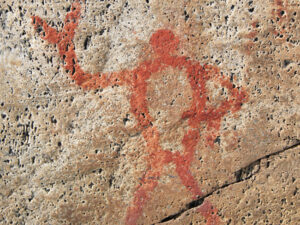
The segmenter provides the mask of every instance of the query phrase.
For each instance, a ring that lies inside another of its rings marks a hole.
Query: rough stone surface
[[[300,205],[299,198],[299,179],[300,170],[299,165],[300,148],[297,147],[275,155],[265,158],[256,163],[248,176],[244,179],[212,193],[208,198],[219,210],[219,215],[224,224],[298,224],[300,220],[300,216],[299,209]],[[187,211],[175,219],[161,224],[167,225],[168,224],[204,224],[204,220],[199,213],[199,209],[195,208]]]
[[[0,213],[0,224],[300,224],[299,208],[300,140],[299,113],[300,5],[299,0],[237,1],[159,0],[43,1],[0,0]]]

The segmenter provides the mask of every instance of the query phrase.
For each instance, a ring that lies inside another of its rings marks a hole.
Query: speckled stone
[[[170,224],[298,224],[299,220],[300,129],[299,124],[300,100],[299,76],[300,4],[298,0],[239,1],[153,0],[139,0],[34,1],[0,0],[0,213],[0,224]],[[47,24],[60,34],[66,30],[66,25],[77,23],[73,39],[71,30],[53,41],[43,25]],[[41,18],[45,23],[38,23],[34,18]],[[65,18],[80,11],[76,17]],[[80,68],[85,74],[76,75]],[[60,46],[67,48],[63,54]],[[70,42],[62,44],[68,37]],[[69,55],[75,51],[76,57]]]

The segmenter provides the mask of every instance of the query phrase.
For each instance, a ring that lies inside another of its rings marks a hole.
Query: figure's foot
[[[220,218],[217,213],[219,211],[208,201],[206,199],[198,209],[197,211],[200,212],[205,219],[206,221],[206,225],[218,225],[220,222]]]

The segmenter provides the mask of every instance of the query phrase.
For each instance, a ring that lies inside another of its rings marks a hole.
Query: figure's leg
[[[202,192],[199,187],[197,182],[194,177],[191,173],[189,169],[189,165],[184,164],[184,160],[186,159],[180,159],[176,164],[176,172],[180,178],[182,182],[182,183],[193,195],[193,199],[196,199],[202,195]]]
[[[184,151],[183,155],[176,155],[173,160],[176,165],[176,171],[180,178],[182,182],[193,195],[194,199],[204,195],[200,189],[196,180],[189,170],[192,160],[194,156],[195,150],[199,140],[199,132],[191,130],[184,136],[182,143],[184,147]],[[206,220],[208,225],[217,225],[219,222],[219,218],[217,214],[217,209],[213,207],[209,201],[204,201],[204,202],[198,209],[198,210]]]
[[[154,190],[158,183],[158,180],[160,176],[160,172],[159,170],[154,168],[155,169],[149,169],[146,173],[144,177],[142,178],[141,182],[136,191],[134,195],[133,201],[131,206],[128,208],[125,223],[127,225],[136,225],[138,219],[142,213],[143,208],[146,202],[150,197],[150,193]]]
[[[155,127],[149,127],[143,131],[143,136],[147,143],[147,147],[146,149],[148,153],[147,161],[149,168],[142,179],[140,184],[137,188],[136,192],[135,192],[132,204],[127,211],[126,220],[125,225],[135,225],[138,219],[142,212],[144,206],[147,200],[151,197],[150,194],[156,187],[162,171],[165,165],[172,161],[172,156],[171,152],[162,150],[161,146],[159,144],[159,133]]]
[[[199,132],[196,130],[189,130],[185,135],[182,141],[183,146],[184,150],[183,154],[175,153],[173,157],[173,162],[175,163],[176,167],[176,172],[180,178],[184,186],[193,194],[193,198],[197,198],[197,197],[202,195],[202,193],[194,177],[191,173],[189,169],[194,156],[195,150],[198,143],[199,137]]]
[[[206,220],[206,224],[209,225],[215,225],[219,224],[220,219],[218,215],[217,214],[218,210],[208,201],[207,200],[202,203],[202,205],[196,210],[201,213],[201,214]]]

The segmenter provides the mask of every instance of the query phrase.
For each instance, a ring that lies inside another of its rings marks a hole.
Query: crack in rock
[[[227,183],[218,188],[215,189],[211,192],[185,205],[187,206],[178,212],[162,219],[157,224],[160,224],[174,220],[181,216],[184,213],[190,210],[199,206],[204,202],[206,198],[212,195],[216,192],[221,190],[231,185],[248,180],[252,177],[260,172],[261,166],[261,162],[263,159],[267,159],[271,157],[271,156],[275,156],[280,154],[288,150],[294,149],[300,145],[300,140],[297,139],[295,144],[292,145],[284,148],[283,149],[273,153],[264,156],[252,162],[246,166],[240,169],[234,173],[236,179],[233,182]]]

